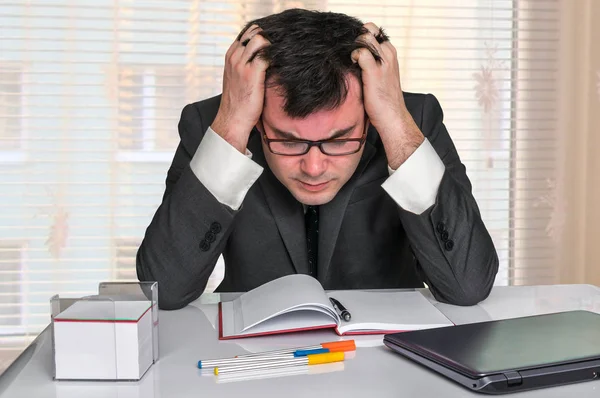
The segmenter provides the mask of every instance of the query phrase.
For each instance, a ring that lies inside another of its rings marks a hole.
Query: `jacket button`
[[[221,224],[217,222],[213,222],[210,227],[210,231],[215,234],[221,232],[222,228],[221,229]]]
[[[438,233],[442,233],[446,228],[444,223],[442,222],[438,222],[437,227],[437,231]]]
[[[452,251],[454,244],[453,240],[447,240],[445,243],[445,249],[448,251]]]
[[[205,233],[205,240],[210,243],[214,242],[216,238],[216,236],[213,232],[209,231]]]
[[[449,234],[446,230],[441,233],[441,237],[442,241],[447,242],[449,238]]]
[[[209,250],[210,248],[210,243],[203,239],[200,243],[199,246],[201,250],[205,252]]]

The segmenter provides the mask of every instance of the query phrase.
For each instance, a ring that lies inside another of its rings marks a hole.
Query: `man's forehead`
[[[331,110],[319,110],[302,118],[293,118],[288,116],[283,110],[283,98],[274,93],[271,103],[266,103],[262,118],[265,128],[279,138],[292,138],[312,140],[312,141],[330,139],[333,137],[338,137],[357,132],[357,128],[364,125],[363,122],[364,109],[361,103],[355,97],[353,102],[349,97],[341,106]]]

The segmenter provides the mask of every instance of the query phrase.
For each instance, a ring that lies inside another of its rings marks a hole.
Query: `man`
[[[473,305],[488,296],[497,271],[498,261],[492,241],[481,219],[465,170],[442,121],[442,110],[433,95],[402,93],[396,50],[379,28],[342,14],[289,10],[250,22],[226,53],[222,95],[185,106],[179,123],[180,143],[168,173],[164,198],[148,228],[137,256],[138,279],[159,281],[159,305],[167,310],[183,307],[201,294],[220,254],[225,258],[225,276],[217,291],[247,291],[276,278],[293,273],[312,274],[327,289],[419,287],[425,282],[438,300],[460,305]]]

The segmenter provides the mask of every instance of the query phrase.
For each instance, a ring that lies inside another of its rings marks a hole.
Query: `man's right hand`
[[[257,33],[261,31],[260,27],[253,25],[237,40],[232,44],[226,54],[223,81],[223,92],[219,109],[211,128],[240,152],[245,153],[250,132],[259,120],[263,108],[265,84],[265,72],[269,65],[266,61],[255,55],[258,51],[270,45],[269,41]]]

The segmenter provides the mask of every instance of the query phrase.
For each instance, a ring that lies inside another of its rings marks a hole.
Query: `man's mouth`
[[[317,192],[322,190],[326,188],[329,183],[329,181],[328,181],[321,183],[309,183],[301,181],[300,182],[301,186],[306,190],[314,192]]]

